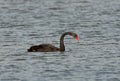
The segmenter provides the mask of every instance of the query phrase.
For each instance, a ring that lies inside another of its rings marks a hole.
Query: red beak
[[[77,35],[75,38],[78,42],[79,38]]]

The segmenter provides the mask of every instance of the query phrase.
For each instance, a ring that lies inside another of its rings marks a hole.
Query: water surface
[[[120,0],[8,0],[1,0],[0,3],[0,47],[1,45],[0,54],[0,81],[120,81]],[[30,46],[39,44],[44,43],[50,43],[56,46],[59,46],[59,39],[61,34],[66,31],[70,31],[75,32],[79,35],[79,39],[80,39],[79,43],[75,41],[72,37],[68,36],[65,37],[65,41],[66,51],[62,53],[58,52],[54,52],[42,53],[43,52],[31,53],[27,52],[27,50]]]

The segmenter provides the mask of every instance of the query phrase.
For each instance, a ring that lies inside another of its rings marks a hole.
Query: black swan
[[[67,35],[73,36],[78,42],[78,35],[76,33],[70,32],[65,32],[65,34],[64,32],[60,38],[60,48],[54,46],[50,44],[43,44],[32,46],[28,49],[28,52],[54,52],[58,51],[63,52],[65,51],[64,41],[64,37]]]

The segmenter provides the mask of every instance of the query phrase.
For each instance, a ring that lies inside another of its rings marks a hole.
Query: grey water
[[[0,0],[0,81],[120,81],[120,0]],[[71,36],[66,36],[64,42],[65,42],[66,52],[44,52],[30,53],[26,51],[30,46],[45,43],[49,43],[59,47],[59,41],[61,34],[68,31],[74,32],[79,35],[79,42],[76,42]]]

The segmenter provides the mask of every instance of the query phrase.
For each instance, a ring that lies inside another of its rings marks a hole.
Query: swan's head
[[[62,34],[61,38],[64,38],[65,35],[69,35],[73,37],[74,39],[78,41],[79,39],[78,35],[76,33],[70,32],[66,32]]]
[[[79,39],[79,38],[77,34],[75,33],[72,34],[72,35],[75,39],[77,42]]]

